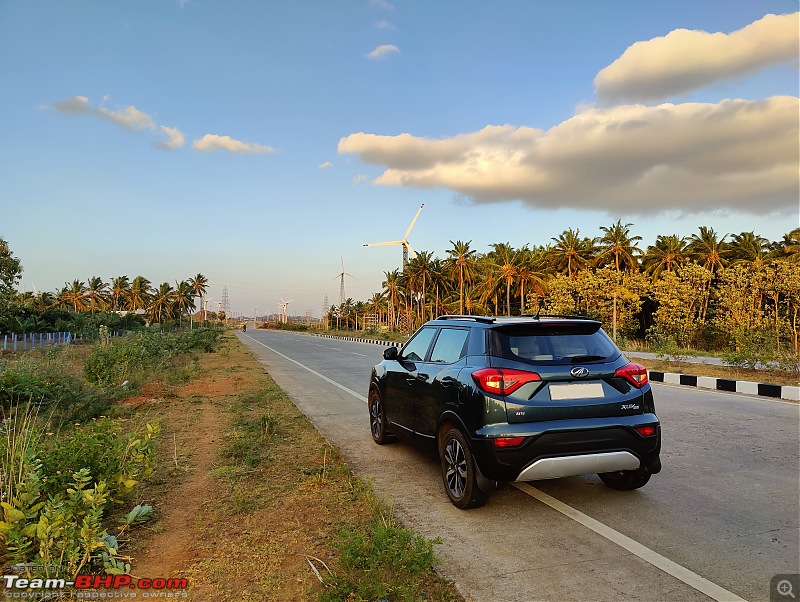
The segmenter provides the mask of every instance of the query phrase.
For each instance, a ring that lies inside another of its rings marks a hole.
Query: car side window
[[[457,361],[466,354],[466,344],[470,330],[465,329],[447,328],[442,328],[431,353],[430,362],[452,363]]]
[[[423,361],[426,355],[429,346],[437,330],[432,327],[425,327],[420,330],[404,347],[402,351],[401,358],[405,360],[416,361]]]

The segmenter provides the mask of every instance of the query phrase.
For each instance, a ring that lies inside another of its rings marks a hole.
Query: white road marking
[[[719,602],[743,602],[744,599],[687,569],[606,525],[526,483],[513,483],[514,487],[570,518],[632,553],[646,562],[667,573],[704,594]]]
[[[351,352],[352,354],[363,357],[368,357],[367,355],[354,352]]]
[[[610,527],[526,483],[511,483],[516,488],[627,550],[646,562],[674,577],[693,588],[719,602],[746,602],[744,599],[674,562]],[[367,404],[367,398],[268,346],[246,334],[252,340],[285,359],[297,365]]]
[[[367,398],[327,377],[297,361],[285,355],[263,343],[247,335],[245,335],[255,342],[263,346],[274,353],[287,360],[297,365],[318,377],[340,389],[350,394],[366,404],[368,402]]]

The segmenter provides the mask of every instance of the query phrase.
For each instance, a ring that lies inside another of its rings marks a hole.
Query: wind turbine
[[[413,259],[416,255],[408,242],[408,237],[424,205],[424,202],[420,207],[407,230],[402,240],[372,243],[363,244],[366,246],[377,246],[402,245],[403,251],[403,268],[405,268],[408,262],[409,254]]]
[[[350,274],[344,271],[343,259],[340,255],[342,271],[333,278],[332,281],[340,277],[340,288],[339,305],[341,306],[345,301],[345,276],[350,276],[351,278],[358,279]]]
[[[287,313],[288,304],[292,302],[292,300],[290,300],[286,301],[281,298],[282,314],[282,323],[287,323],[288,319],[288,311]]]

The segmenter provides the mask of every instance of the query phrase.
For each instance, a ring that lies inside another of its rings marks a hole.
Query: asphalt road
[[[456,583],[465,598],[476,601],[587,600],[770,600],[770,580],[777,574],[800,573],[800,406],[793,403],[658,384],[653,385],[657,411],[663,426],[662,471],[640,490],[622,493],[605,487],[595,475],[513,485],[493,494],[486,507],[462,512],[451,505],[444,493],[438,461],[433,453],[406,443],[376,446],[369,435],[366,398],[370,367],[381,360],[384,347],[286,332],[261,330],[239,335],[271,375],[330,442],[339,448],[355,473],[372,483],[377,494],[392,505],[396,516],[420,534],[442,540],[435,550],[443,562],[438,571]]]

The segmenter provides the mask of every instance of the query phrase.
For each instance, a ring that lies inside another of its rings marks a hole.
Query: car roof
[[[585,316],[542,314],[535,315],[509,316],[494,317],[486,316],[458,315],[442,315],[433,320],[429,321],[428,324],[456,322],[468,323],[471,325],[489,327],[510,324],[529,324],[563,322],[587,322],[599,324],[598,321]]]

